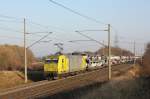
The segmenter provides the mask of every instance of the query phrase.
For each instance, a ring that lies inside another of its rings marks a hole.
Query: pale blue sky
[[[94,51],[98,49],[99,45],[93,42],[79,42],[74,44],[66,42],[70,40],[83,39],[87,39],[73,32],[76,30],[93,29],[104,29],[106,26],[85,19],[66,10],[52,3],[47,0],[1,0],[0,7],[0,15],[12,16],[20,18],[16,20],[22,21],[24,17],[28,19],[27,22],[27,31],[29,32],[46,31],[50,31],[55,32],[47,38],[54,40],[48,44],[41,43],[36,45],[31,48],[36,56],[40,56],[56,52],[57,48],[52,45],[56,42],[64,42],[64,52],[81,51],[87,50]],[[150,0],[54,0],[66,6],[86,15],[94,18],[105,23],[110,23],[118,32],[118,37],[120,41],[119,45],[124,48],[128,49],[133,50],[133,43],[127,44],[122,42],[133,42],[135,39],[137,43],[137,52],[141,51],[144,45],[144,43],[149,41],[150,33],[149,22],[150,24]],[[24,36],[20,33],[9,31],[4,30],[5,27],[10,28],[21,32],[23,28],[23,24],[21,23],[5,22],[1,21],[2,20],[12,20],[10,19],[0,17],[0,42],[2,44],[6,44],[4,43],[23,45],[23,40],[20,40]],[[107,32],[95,32],[89,33],[87,32],[86,34],[96,39],[96,40],[103,41],[103,40],[107,41]],[[35,40],[39,39],[41,37],[33,36],[28,36],[28,38],[34,40],[28,40],[28,46]],[[31,21],[41,24],[45,26],[49,26],[49,28],[44,27],[31,24]],[[115,34],[113,28],[112,33],[112,41],[114,38]],[[14,40],[10,37],[15,37]]]

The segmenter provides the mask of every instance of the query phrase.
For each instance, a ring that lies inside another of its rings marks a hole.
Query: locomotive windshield
[[[58,63],[58,59],[47,59],[46,58],[45,63]]]

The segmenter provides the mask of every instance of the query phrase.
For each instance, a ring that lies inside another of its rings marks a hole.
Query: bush
[[[148,44],[147,45],[146,50],[143,57],[143,65],[144,69],[143,67],[145,73],[149,75],[150,75],[150,43]]]
[[[19,70],[23,68],[24,64],[24,47],[20,47],[16,45],[0,45],[0,70]],[[27,51],[28,61],[28,65],[30,65],[35,59],[33,53],[32,54],[31,50],[28,49]]]
[[[132,56],[135,55],[131,52],[125,49],[115,47],[111,47],[111,54],[117,56]],[[97,51],[96,50],[96,54],[101,54],[108,55],[108,48],[104,47],[106,48],[102,48]]]

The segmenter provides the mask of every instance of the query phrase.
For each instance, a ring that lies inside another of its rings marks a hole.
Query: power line
[[[47,29],[53,29],[54,28],[60,31],[61,31],[68,32],[62,28],[54,26],[46,25],[40,24],[36,22],[29,20],[28,20],[30,24],[32,24],[36,26],[41,27]]]
[[[11,39],[16,40],[23,40],[23,38],[15,36],[0,36],[0,38],[6,39],[4,38],[9,39],[10,39],[13,40]],[[37,39],[26,39],[29,41],[33,42],[37,41]],[[40,41],[43,42],[48,42],[49,41],[50,43],[50,40],[46,41]]]
[[[21,21],[9,20],[4,20],[0,19],[0,22],[4,22],[17,23],[24,23]]]
[[[108,31],[105,29],[101,30],[103,29],[99,30],[101,29],[92,29],[90,30],[82,30],[79,32],[89,32],[93,31],[91,32],[98,31]]]
[[[8,31],[13,32],[20,33],[21,34],[23,32],[9,28],[0,27],[0,30]],[[16,39],[24,39],[22,38],[16,37],[12,36],[14,37],[10,36],[0,36],[1,37],[9,38],[13,39],[11,38]],[[37,33],[31,33],[32,35],[40,37],[43,35],[40,35],[40,31],[39,33],[35,34]],[[31,40],[31,39],[30,38],[30,40]]]
[[[106,25],[106,23],[99,21],[93,18],[78,12],[68,7],[67,7],[64,5],[52,0],[48,0],[51,2],[54,4],[55,4],[73,13],[82,17],[86,19],[97,23],[104,24]]]
[[[26,48],[29,48],[36,44],[42,40],[47,37],[51,34],[53,33],[51,32],[49,32],[49,33],[38,40],[33,43]]]
[[[43,25],[42,25],[38,23],[34,22],[30,20],[28,20],[29,23],[34,25],[48,29],[50,27]]]
[[[23,40],[23,38],[15,36],[10,36],[0,35],[0,38],[4,38],[13,39]],[[34,41],[35,41],[35,39],[29,39],[27,40]]]
[[[1,30],[13,32],[20,33],[21,34],[23,32],[9,28],[0,27],[0,31]],[[36,36],[41,37],[42,35],[43,34],[45,33],[40,32],[36,32],[38,33],[32,33],[30,34]],[[14,39],[24,39],[22,38],[16,37],[12,36],[14,37],[8,36],[0,36],[1,37],[9,38]],[[32,39],[28,39],[33,41],[35,40]],[[41,34],[41,35],[40,35],[40,34]]]
[[[23,18],[17,18],[17,17],[13,17],[13,16],[2,15],[1,13],[0,16],[1,18],[5,18],[5,20],[4,19],[0,19],[1,22],[15,22],[15,23],[23,23],[22,19],[23,20]],[[66,31],[63,29],[62,28],[56,27],[55,26],[47,26],[47,25],[43,25],[36,22],[30,20],[31,20],[27,19],[28,22],[29,22],[29,24],[32,24],[38,26],[38,27],[42,27],[42,28],[49,29],[49,28],[54,28],[58,30],[64,31],[65,33]],[[6,19],[11,19],[11,20],[6,20]],[[13,20],[12,19],[13,19]]]
[[[0,36],[0,38],[3,38],[6,39],[4,38],[9,39],[22,40],[23,40],[23,38],[15,36]],[[35,42],[37,40],[35,39],[27,39],[28,41]],[[44,40],[43,42],[45,42]]]
[[[5,15],[0,14],[1,19],[2,18],[11,19],[19,20],[23,20],[23,18],[19,18]],[[30,21],[30,23],[41,27],[48,28],[47,26],[42,25],[35,22]],[[14,21],[10,20],[1,20],[0,18],[0,21],[9,22],[17,22],[13,20]],[[22,23],[24,22],[22,21],[21,21]]]
[[[92,40],[72,40],[68,42],[79,42],[82,41],[80,42],[84,41],[82,42],[87,41],[85,42],[90,41],[94,41]]]
[[[99,44],[103,46],[107,46],[106,45],[90,37],[86,35],[81,33],[81,32],[78,31],[74,31],[81,35],[89,39],[90,40],[94,41]]]
[[[27,19],[28,23],[39,27],[42,27],[43,29],[39,29],[43,31],[44,28],[45,31],[45,28],[47,32],[48,30],[51,31],[53,31],[49,29],[54,29],[55,32],[59,31],[57,32],[61,31],[62,32],[63,30],[64,33],[69,32],[65,30],[62,28],[58,28],[60,27],[46,25],[40,24],[29,19]],[[3,20],[0,19],[1,22],[14,22],[18,23],[19,22],[23,23],[22,19],[23,21],[23,18],[19,18],[5,15],[0,14],[0,18],[6,18],[4,19],[6,20],[2,19]],[[8,28],[6,28],[0,27],[1,30],[9,31],[13,32],[22,33],[22,32]],[[34,33],[34,35],[42,37],[41,36],[43,35],[38,35],[41,33]],[[7,20],[10,19],[12,20]],[[69,31],[71,31],[70,29]]]
[[[13,32],[19,33],[23,33],[20,31],[9,28],[0,27],[1,30]]]
[[[9,19],[22,20],[24,18],[20,18],[9,16],[0,14],[0,17]]]
[[[22,38],[13,36],[0,36],[0,38],[4,38],[13,39],[20,39],[20,40],[24,38]]]
[[[43,25],[28,19],[27,19],[29,24],[35,25],[36,26],[41,27],[47,30],[45,31],[48,31],[51,27],[52,29],[55,28],[54,30],[55,32],[59,31],[63,32],[61,31],[64,31],[64,33],[69,32],[61,28],[53,26]],[[19,22],[23,23],[23,18],[19,18],[5,15],[0,14],[0,18],[3,18],[1,19],[0,20],[2,22]],[[12,29],[8,27],[0,27],[0,31],[1,30],[7,31],[14,32],[22,34],[23,32],[24,31],[20,31]],[[39,33],[35,32],[37,33],[33,33],[31,34],[37,36],[41,37],[42,35],[42,33],[37,32]]]

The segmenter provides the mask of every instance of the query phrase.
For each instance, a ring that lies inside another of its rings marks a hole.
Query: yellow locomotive
[[[44,73],[46,78],[50,79],[50,78],[54,79],[56,77],[60,77],[65,75],[69,75],[67,74],[72,73],[86,70],[87,65],[86,62],[86,56],[78,55],[58,55],[54,56],[51,56],[46,59],[44,65]]]

